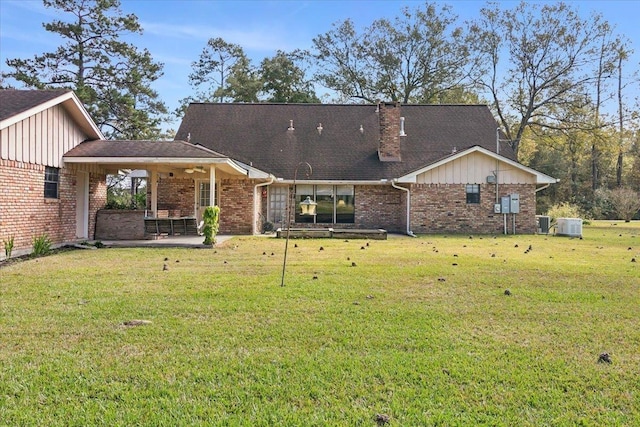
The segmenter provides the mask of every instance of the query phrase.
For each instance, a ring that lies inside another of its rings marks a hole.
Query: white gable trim
[[[76,120],[81,119],[82,123],[78,122],[78,127],[84,131],[92,139],[105,139],[105,138],[86,110],[82,103],[72,90],[43,103],[37,105],[27,110],[1,121],[0,122],[0,129],[4,129],[12,125],[20,122],[36,114],[44,111],[57,105],[62,104],[68,109],[71,116]]]
[[[497,154],[480,146],[475,146],[465,150],[461,151],[432,164],[405,175],[398,178],[395,182],[404,183],[416,183],[418,175],[439,167],[445,164],[475,152],[479,152],[499,161],[530,174],[536,176],[536,184],[547,184],[558,183],[557,179],[523,165],[517,162]]]

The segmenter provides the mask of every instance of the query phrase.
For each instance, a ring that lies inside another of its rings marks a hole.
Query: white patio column
[[[158,203],[157,205],[158,197],[158,174],[156,170],[150,170],[151,205],[151,210],[157,219],[158,214],[157,209],[158,211]]]
[[[211,165],[210,170],[210,193],[209,197],[211,205],[214,206],[219,204],[217,200],[215,200],[216,188],[216,170],[214,165]]]

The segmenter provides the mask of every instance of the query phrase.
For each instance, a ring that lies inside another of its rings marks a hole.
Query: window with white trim
[[[204,207],[213,206],[211,205],[210,194],[210,182],[206,182],[202,181],[199,184],[199,205],[200,207]]]

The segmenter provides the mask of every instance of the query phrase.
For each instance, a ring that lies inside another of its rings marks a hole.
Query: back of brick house
[[[286,226],[287,208],[292,205],[295,226],[314,228],[379,229],[401,233],[468,233],[497,234],[503,231],[505,216],[495,212],[495,205],[503,195],[520,194],[520,213],[511,217],[519,233],[535,233],[535,194],[556,180],[518,163],[508,145],[498,145],[496,123],[488,108],[481,105],[402,105],[392,102],[373,105],[290,104],[191,104],[173,141],[106,141],[74,94],[68,91],[0,91],[0,240],[14,239],[16,250],[29,250],[35,236],[47,235],[55,244],[95,238],[97,212],[106,204],[106,170],[143,169],[149,173],[147,208],[151,216],[163,211],[197,219],[205,204],[216,204],[221,207],[220,234],[253,234],[262,232],[265,225]],[[322,207],[313,218],[300,215],[299,203],[308,197]],[[314,164],[311,178],[293,173],[303,163]]]
[[[45,235],[55,244],[93,238],[94,215],[106,202],[106,175],[97,167],[87,167],[65,166],[61,158],[66,151],[88,139],[102,138],[101,134],[73,93],[69,91],[35,91],[3,90],[0,94],[2,109],[0,133],[0,241],[7,242],[13,239],[15,255],[30,250],[34,237]],[[4,258],[4,249],[0,254]]]

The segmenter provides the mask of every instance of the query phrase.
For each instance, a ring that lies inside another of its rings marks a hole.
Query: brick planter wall
[[[144,210],[98,210],[96,218],[96,222],[95,239],[100,240],[141,240],[145,238],[144,227]]]

